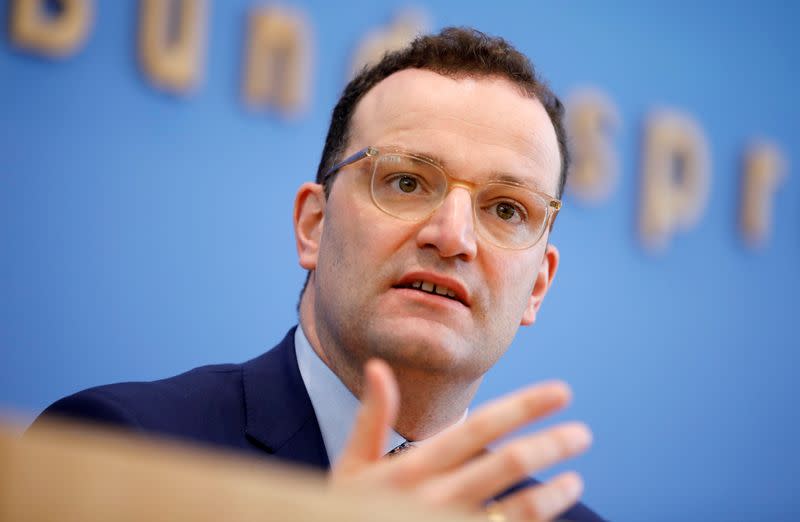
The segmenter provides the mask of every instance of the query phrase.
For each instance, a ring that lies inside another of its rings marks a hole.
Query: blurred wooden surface
[[[270,462],[264,463],[235,454],[210,452],[172,442],[143,439],[127,434],[94,430],[69,424],[51,424],[21,438],[18,428],[0,425],[0,522],[183,521],[349,521],[419,521],[464,522],[471,519],[426,511],[406,499],[372,492],[334,491],[327,487],[323,475]]]

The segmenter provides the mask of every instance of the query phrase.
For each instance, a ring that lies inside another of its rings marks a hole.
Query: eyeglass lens
[[[423,219],[432,213],[445,199],[448,189],[448,177],[441,168],[420,158],[396,153],[380,153],[374,161],[372,179],[372,195],[377,206],[389,214],[402,219],[414,221]],[[542,234],[548,218],[548,201],[538,194],[526,188],[502,182],[491,182],[478,186],[473,196],[474,209],[478,227],[490,241],[500,246],[510,248],[525,248],[535,243]]]

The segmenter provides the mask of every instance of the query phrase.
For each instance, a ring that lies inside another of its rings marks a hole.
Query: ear
[[[318,184],[309,182],[302,185],[298,190],[295,201],[293,218],[297,251],[300,265],[307,270],[312,270],[316,268],[320,242],[324,222],[325,204],[326,200],[323,187]]]
[[[553,244],[548,244],[545,251],[541,264],[539,268],[529,301],[522,318],[521,325],[526,326],[533,324],[535,321],[537,313],[554,279],[559,263],[560,255],[558,250]]]

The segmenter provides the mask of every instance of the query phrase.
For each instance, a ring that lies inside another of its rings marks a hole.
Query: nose
[[[471,195],[469,191],[462,187],[455,187],[449,193],[438,209],[431,215],[417,234],[417,245],[421,248],[431,246],[437,249],[441,257],[460,257],[464,260],[472,260],[477,254],[477,245]]]

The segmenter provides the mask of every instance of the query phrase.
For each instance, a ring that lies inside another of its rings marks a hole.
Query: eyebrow
[[[493,171],[490,178],[484,182],[503,182],[527,188],[534,191],[539,192],[546,193],[543,187],[527,178],[524,178],[517,175],[501,171]],[[442,158],[433,154],[401,149],[397,149],[422,159],[432,162],[444,170],[450,175],[456,179],[462,179],[452,175],[446,161]]]
[[[537,183],[526,178],[522,178],[516,175],[502,172],[493,172],[492,177],[487,181],[499,181],[527,188],[539,192],[543,192],[543,188]]]

